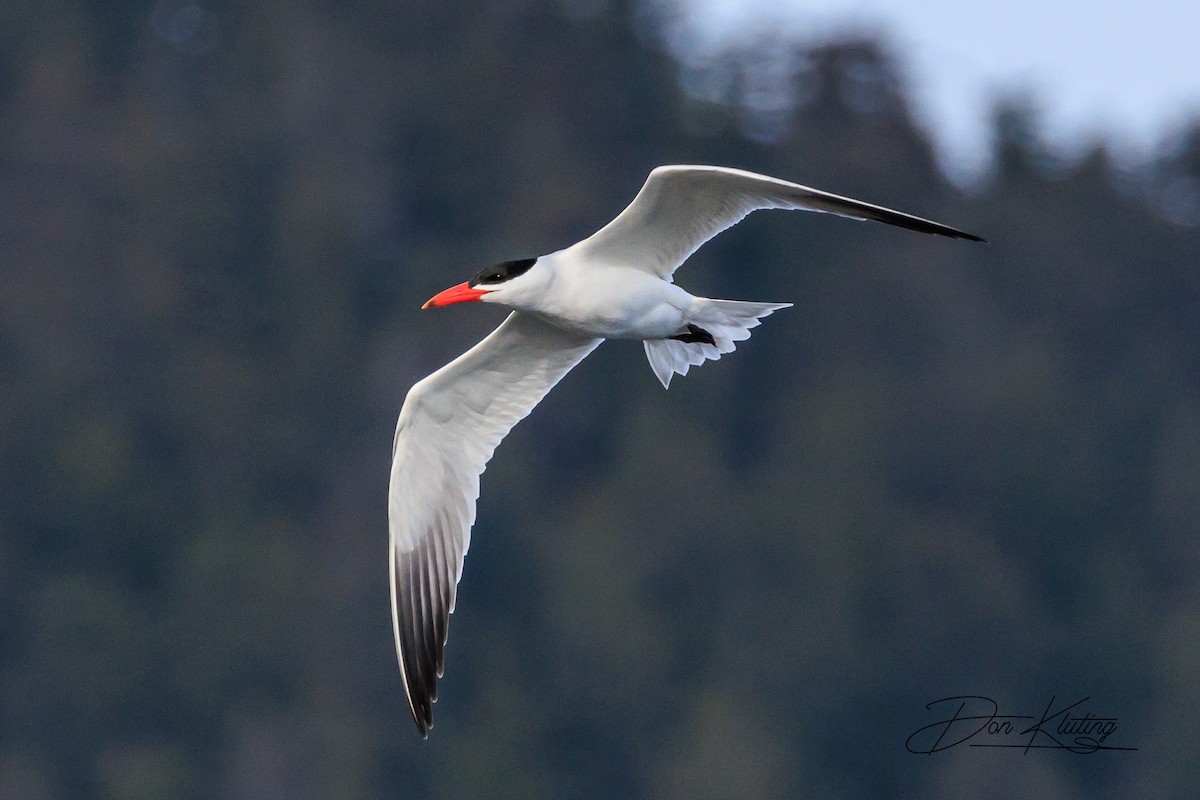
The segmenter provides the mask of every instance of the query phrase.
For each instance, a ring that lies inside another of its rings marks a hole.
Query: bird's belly
[[[687,292],[656,277],[624,270],[613,270],[590,274],[586,285],[571,286],[572,290],[545,304],[537,312],[552,324],[590,336],[615,339],[657,339],[669,337],[684,326],[684,309],[690,307],[692,298]]]
[[[542,317],[556,326],[585,335],[611,339],[659,339],[668,337],[683,327],[683,315],[676,309],[663,306],[632,317],[610,314],[599,308],[595,314],[582,313],[574,309],[565,314],[541,313]]]
[[[670,303],[662,301],[650,301],[639,298],[633,301],[615,305],[597,300],[572,303],[570,308],[550,309],[542,315],[552,324],[587,335],[611,339],[657,339],[669,337],[684,326],[684,316],[681,310]]]

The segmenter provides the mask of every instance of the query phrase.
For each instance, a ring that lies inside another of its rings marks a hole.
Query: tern
[[[666,389],[674,375],[733,351],[766,316],[791,304],[718,300],[693,295],[673,283],[674,271],[706,241],[759,209],[800,209],[886,223],[925,233],[975,241],[982,238],[936,222],[760,174],[724,167],[675,165],[655,168],[629,206],[591,237],[551,254],[499,263],[432,297],[423,309],[476,301],[504,306],[513,311],[496,330],[462,355],[412,386],[403,404],[395,432],[388,501],[392,622],[397,656],[411,712],[421,736],[427,736],[443,667],[447,630],[475,519],[480,477],[499,442],[577,364],[605,339],[641,339],[653,373]]]

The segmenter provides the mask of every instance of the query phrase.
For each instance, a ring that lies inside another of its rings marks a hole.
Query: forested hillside
[[[886,40],[794,44],[786,33],[760,46],[684,61],[666,44],[670,6],[615,2],[109,2],[0,5],[0,798],[988,798],[1195,797],[1200,790],[1200,536],[1200,120],[1141,166],[1116,166],[1102,143],[1081,159],[1045,148],[1026,97],[996,104],[994,174],[963,190],[946,181],[909,106],[905,67]],[[759,213],[703,248],[676,277],[695,294],[796,304],[766,321],[737,353],[661,388],[636,343],[608,342],[573,372],[503,444],[486,474],[429,741],[416,736],[396,665],[388,610],[386,490],[395,418],[409,385],[479,340],[504,314],[478,305],[419,312],[423,300],[491,263],[551,251],[589,234],[623,208],[653,165],[676,162],[742,166],[929,217],[988,237],[983,246],[815,214]],[[937,719],[924,705],[955,694],[993,697],[1003,714],[1040,715],[1048,702],[1120,721],[1107,743],[1137,751],[992,750],[962,746],[923,756],[905,749],[911,733]]]

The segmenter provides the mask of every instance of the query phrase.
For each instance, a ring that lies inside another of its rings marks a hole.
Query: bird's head
[[[438,293],[424,304],[422,309],[459,303],[477,301],[492,302],[513,307],[519,306],[523,294],[537,283],[536,279],[528,274],[538,258],[526,258],[501,263],[482,270],[469,280]]]

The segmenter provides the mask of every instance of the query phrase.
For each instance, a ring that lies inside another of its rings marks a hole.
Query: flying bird
[[[474,522],[481,474],[499,442],[566,374],[605,339],[641,339],[653,373],[666,389],[675,374],[733,351],[767,315],[792,304],[732,301],[694,296],[673,283],[674,271],[705,242],[758,209],[800,209],[882,222],[929,234],[978,241],[982,238],[933,221],[755,173],[723,167],[674,165],[655,168],[629,206],[591,237],[551,254],[500,263],[432,297],[422,308],[476,301],[501,305],[513,311],[497,329],[465,353],[414,385],[403,403],[395,433],[388,499],[392,623],[397,654],[411,712],[421,736],[427,736],[443,667],[447,628]]]

